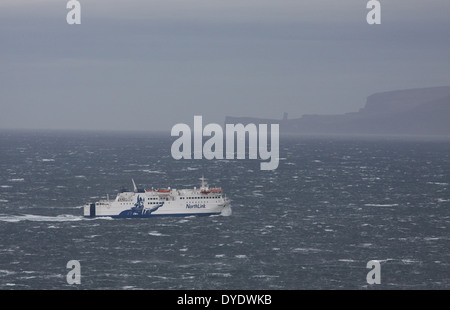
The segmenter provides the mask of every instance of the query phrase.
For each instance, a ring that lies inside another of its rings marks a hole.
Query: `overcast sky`
[[[450,0],[381,0],[381,25],[367,25],[366,18],[368,11],[365,0],[151,0],[81,0],[81,25],[67,25],[67,0],[0,0],[0,128],[152,130],[169,130],[177,123],[192,123],[194,115],[202,115],[205,123],[216,122],[223,124],[226,115],[281,118],[284,111],[293,119],[304,114],[336,114],[356,111],[364,105],[367,96],[375,92],[420,87],[450,85]]]

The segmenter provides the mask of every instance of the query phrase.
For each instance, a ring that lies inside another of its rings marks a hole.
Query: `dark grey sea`
[[[280,165],[275,171],[260,171],[260,160],[174,160],[169,152],[173,139],[167,134],[129,133],[0,131],[0,289],[271,289],[450,289],[450,141],[391,138],[288,137],[280,139]],[[180,188],[198,186],[202,175],[213,185],[222,187],[232,201],[232,214],[228,216],[134,219],[89,219],[82,216],[82,205],[86,202],[114,196],[123,185],[131,189],[131,177],[142,187],[167,187]],[[67,284],[66,275],[72,270],[66,266],[69,260],[78,260],[80,264],[81,284]],[[371,259],[380,263],[380,284],[368,284],[366,278],[370,270],[366,266]]]

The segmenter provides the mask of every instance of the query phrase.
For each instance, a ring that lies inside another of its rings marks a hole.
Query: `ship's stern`
[[[83,213],[85,217],[95,217],[96,215],[96,207],[95,203],[88,203],[84,205],[83,209],[84,209]]]

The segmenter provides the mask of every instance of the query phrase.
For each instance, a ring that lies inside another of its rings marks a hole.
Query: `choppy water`
[[[2,131],[0,138],[0,289],[57,289],[74,288],[66,283],[67,265],[68,260],[79,260],[81,265],[81,289],[341,289],[450,289],[450,211],[450,141],[429,142],[373,139],[369,140],[333,138],[283,138],[280,143],[280,165],[276,171],[259,171],[259,160],[173,160],[170,154],[171,138],[146,134],[21,132]],[[208,178],[211,185],[222,186],[232,200],[232,216],[136,219],[86,219],[82,217],[82,205],[88,201],[115,195],[122,185],[131,186],[131,177],[142,186],[170,186],[180,188],[197,186],[202,173]],[[366,263],[378,259],[381,263],[381,285],[368,285]]]

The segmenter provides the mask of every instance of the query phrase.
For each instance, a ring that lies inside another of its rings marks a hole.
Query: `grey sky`
[[[101,129],[136,130],[168,130],[178,122],[192,123],[193,115],[203,115],[204,122],[223,122],[226,115],[280,118],[286,110],[291,118],[306,114],[329,114],[356,111],[364,105],[366,96],[379,91],[419,87],[450,85],[450,1],[438,0],[423,1],[409,0],[382,1],[382,25],[367,25],[366,20],[366,0],[325,1],[321,0],[160,0],[132,1],[81,0],[81,25],[67,25],[66,20],[66,0],[0,0],[0,128]]]

